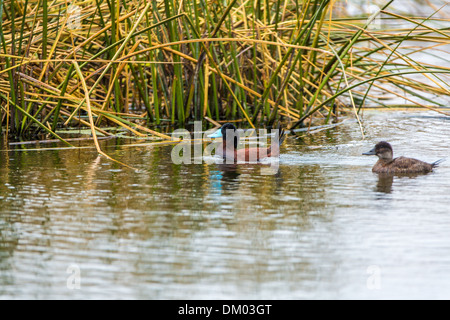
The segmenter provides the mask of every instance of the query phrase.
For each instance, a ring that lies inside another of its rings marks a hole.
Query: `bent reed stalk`
[[[240,120],[253,127],[257,123],[269,126],[280,120],[288,121],[291,127],[301,126],[307,121],[322,119],[326,123],[342,111],[356,115],[368,104],[386,106],[379,98],[386,95],[404,99],[415,105],[448,114],[443,107],[449,107],[435,96],[449,96],[449,65],[438,63],[440,50],[447,54],[450,42],[449,17],[442,13],[449,9],[447,3],[427,17],[403,16],[390,7],[393,1],[386,1],[377,15],[343,19],[337,13],[346,3],[333,0],[238,0],[224,1],[202,0],[187,1],[177,0],[88,0],[84,1],[0,0],[0,112],[1,132],[11,137],[36,138],[42,133],[64,141],[58,133],[61,128],[82,126],[90,128],[98,149],[96,134],[112,135],[102,128],[114,126],[142,138],[151,137],[168,141],[170,137],[158,131],[158,124],[167,123],[182,126],[193,120],[209,119],[216,123],[228,120]],[[418,53],[434,62],[420,62],[415,59]],[[389,27],[389,22],[401,23],[401,27]],[[373,26],[375,18],[382,25]]]

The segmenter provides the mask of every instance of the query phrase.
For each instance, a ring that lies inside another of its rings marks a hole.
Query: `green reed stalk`
[[[290,61],[288,68],[277,97],[275,101],[275,105],[273,110],[268,121],[269,124],[271,124],[276,120],[276,116],[278,111],[278,106],[282,98],[282,96],[287,87],[289,81],[292,75],[296,68],[297,62],[302,60],[301,59],[304,52],[301,48],[295,56],[294,61]],[[316,30],[314,39],[311,47],[314,48],[318,47],[319,38],[323,24],[323,22],[327,12],[326,7],[321,11],[321,18],[318,23],[317,30]],[[302,46],[306,46],[313,32],[313,28],[308,27],[306,35],[305,34],[301,43]],[[313,65],[315,65],[317,55],[317,51],[312,51],[310,60],[311,60]],[[302,75],[299,79],[303,80],[303,73],[308,75],[310,67],[309,64],[305,71],[301,66],[300,68]],[[315,22],[317,17],[320,15],[318,11],[316,15],[311,21]],[[299,99],[303,104],[303,97],[300,95]]]
[[[156,66],[153,62],[151,65],[152,91],[153,89],[153,107],[155,120],[157,125],[159,125],[161,120],[160,121],[160,117],[159,110],[160,106],[158,94],[158,81],[157,68]],[[150,28],[147,33],[147,38],[150,46],[152,46],[152,36]],[[152,50],[149,54],[150,61],[154,61],[155,60],[155,56],[153,51]],[[151,25],[148,13],[146,15],[146,21],[147,25]]]
[[[334,95],[318,105],[318,106],[311,110],[301,118],[298,122],[299,123],[303,121],[310,116],[315,112],[325,105],[339,96],[357,87],[370,82],[386,78],[405,75],[416,74],[424,74],[429,73],[431,74],[437,72],[435,71],[408,71],[406,72],[402,72],[384,75],[379,76],[362,81],[346,88],[334,94]],[[450,71],[439,71],[439,73],[450,74]]]
[[[82,29],[60,32],[66,5],[42,0],[0,0],[0,60],[1,126],[5,125],[6,101],[9,109],[8,128],[15,135],[29,136],[40,131],[49,133],[43,126],[53,132],[63,123],[73,125],[70,121],[75,116],[79,122],[87,113],[86,96],[89,96],[96,125],[113,123],[126,129],[134,126],[124,121],[135,122],[147,115],[148,125],[159,124],[166,120],[183,125],[191,119],[201,119],[205,116],[219,120],[245,119],[251,127],[254,121],[263,121],[269,125],[284,117],[298,125],[308,117],[319,116],[328,122],[334,112],[333,105],[345,106],[349,99],[349,91],[342,91],[357,84],[364,88],[352,91],[360,109],[366,101],[376,99],[369,96],[372,87],[381,90],[396,86],[404,94],[439,107],[443,104],[430,98],[425,93],[446,95],[448,91],[447,69],[442,65],[420,64],[413,60],[415,45],[407,54],[402,47],[406,41],[415,40],[433,42],[432,47],[416,50],[422,54],[445,51],[443,44],[450,40],[449,27],[430,27],[431,16],[421,20],[383,11],[391,19],[415,24],[409,29],[402,28],[397,32],[367,30],[362,19],[326,19],[331,0],[287,0],[223,1],[201,0],[190,2],[175,0],[96,0],[82,6]],[[82,90],[80,82],[74,81],[74,59],[84,72],[88,95]],[[308,49],[327,47],[334,52],[334,56]],[[409,72],[424,72],[428,79],[408,77]],[[110,110],[128,113],[121,115],[104,109],[107,96]],[[237,41],[218,40],[219,37],[236,39]],[[443,18],[432,20],[441,23],[448,21]],[[204,42],[188,42],[205,38]],[[147,46],[158,49],[144,51]],[[303,47],[293,49],[292,44]],[[140,137],[139,131],[131,131]]]
[[[16,55],[16,21],[15,23],[16,17],[16,0],[11,0],[10,8],[11,12],[11,55],[14,56]],[[20,90],[19,86],[19,82],[17,78],[17,74],[16,69],[12,69],[12,74],[13,90],[15,91],[14,100],[14,105],[20,103],[23,105],[24,98],[23,94],[23,90]],[[20,114],[16,111],[13,121],[15,129],[20,127]],[[11,61],[11,65],[16,65],[16,59],[12,57]],[[18,129],[18,134],[21,134],[20,129]]]
[[[171,123],[174,124],[175,122],[175,113],[176,107],[175,107],[177,99],[177,93],[175,88],[176,88],[177,77],[175,76],[173,79],[173,83],[171,93],[172,93],[171,106]]]
[[[24,6],[23,8],[21,25],[19,41],[18,54],[19,55],[21,55],[22,53],[22,48],[24,37],[24,33],[26,17],[26,13],[28,6],[28,0],[25,0]],[[25,54],[23,54],[23,58],[24,56],[25,58]]]
[[[10,116],[10,128],[12,133],[15,133],[16,127],[16,123],[15,118],[16,111],[15,102],[17,101],[16,96],[16,90],[12,89],[10,93],[10,97],[13,102],[10,106],[9,110]],[[4,53],[7,55],[8,53],[3,27],[3,19],[4,1],[0,0],[0,38]],[[13,70],[11,70],[11,57],[5,57],[5,65],[8,70],[8,81],[11,88],[15,88],[15,83],[13,74]]]
[[[171,107],[177,109],[177,115],[179,124],[183,124],[186,120],[185,116],[183,99],[184,101],[183,88],[183,81],[182,68],[180,64],[180,58],[177,54],[172,54],[172,57],[175,64],[174,67],[174,73],[178,81],[174,81],[172,85],[177,85],[172,89],[176,94],[176,104]],[[168,21],[167,25],[169,36],[170,41],[175,42],[178,38],[178,33],[172,21]],[[166,17],[167,18],[171,17],[172,13],[171,7],[175,8],[174,2],[170,2],[169,0],[164,0]],[[173,48],[178,51],[180,50],[180,45],[177,45]]]
[[[42,59],[45,60],[47,59],[47,53],[48,33],[48,4],[47,0],[43,0],[42,5],[43,3],[43,18],[42,25],[43,29],[42,34]]]
[[[394,53],[401,54],[397,50],[400,46],[414,31],[425,23],[429,20],[443,8],[446,6],[444,5],[438,10],[437,10],[430,15],[419,23],[416,24],[415,27],[410,30],[403,38],[399,40],[396,46],[387,57],[383,62],[381,66],[379,67],[375,77],[379,76],[381,72],[388,62]],[[362,108],[367,97],[374,83],[375,82],[370,82],[369,86],[364,95],[359,106],[358,111]],[[434,103],[434,101],[427,98],[421,95],[414,91],[409,90],[404,87],[400,87],[405,91],[413,95],[417,96],[426,101]],[[436,74],[431,74],[434,75]]]
[[[93,92],[97,87],[103,78],[107,73],[110,69],[113,63],[113,62],[117,60],[119,55],[121,54],[126,45],[129,41],[134,33],[137,27],[141,21],[145,16],[146,12],[150,9],[151,3],[147,3],[146,7],[144,9],[139,17],[135,22],[135,23],[127,36],[124,41],[119,48],[115,53],[103,70],[101,74],[97,79],[90,89],[89,95],[91,95]],[[66,122],[66,125],[79,109],[80,106],[84,103],[85,99],[85,97]]]
[[[59,99],[58,102],[57,106],[55,108],[54,117],[52,127],[52,131],[56,130],[58,124],[58,120],[61,108],[63,101],[63,99]],[[63,96],[65,95],[70,78],[70,76],[73,72],[74,66],[72,63],[68,71],[67,75],[63,82],[60,95]]]
[[[374,16],[370,19],[369,19],[365,26],[356,33],[352,38],[348,40],[347,44],[343,46],[339,53],[333,57],[324,70],[325,74],[317,90],[313,97],[310,101],[306,110],[306,114],[310,114],[309,112],[312,107],[317,100],[320,93],[324,87],[328,82],[334,73],[335,70],[339,64],[339,60],[341,60],[347,55],[349,51],[367,28],[372,22],[376,15],[372,15]],[[301,124],[304,121],[305,117],[304,115],[300,120],[295,123],[291,128],[294,128]],[[394,0],[391,0],[387,3],[386,3],[380,11],[388,7]],[[322,78],[322,74],[318,74],[317,78]],[[319,110],[315,108],[314,110]]]
[[[15,109],[16,108],[21,112],[24,114],[34,122],[45,131],[68,146],[71,147],[75,147],[69,143],[62,138],[54,132],[48,128],[30,114],[29,114],[23,109],[18,105],[15,105]],[[4,94],[0,93],[0,97],[2,97],[6,102],[8,99]],[[11,104],[15,104],[14,103],[11,99],[9,99],[9,103]]]
[[[145,107],[146,108],[148,113],[148,117],[150,121],[153,121],[153,111],[151,107],[148,93],[148,89],[147,85],[148,81],[145,75],[142,65],[138,64],[140,65],[137,66],[139,75],[138,82],[139,89],[141,93],[141,96],[143,100]]]
[[[252,121],[256,121],[257,117],[258,117],[261,106],[265,104],[273,84],[278,77],[281,70],[288,60],[294,49],[291,46],[287,51],[283,58],[272,75],[268,83],[265,88],[259,103],[255,111],[253,116]],[[312,27],[314,26],[315,22],[320,14],[328,5],[330,0],[323,0],[320,7],[315,14],[308,23],[299,33],[296,39],[294,40],[293,44],[297,44],[302,38],[306,33],[311,32]]]

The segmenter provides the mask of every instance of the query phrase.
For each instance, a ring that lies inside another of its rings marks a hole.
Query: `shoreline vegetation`
[[[385,96],[404,100],[408,105],[433,110],[450,116],[449,106],[436,97],[449,96],[450,67],[444,63],[434,63],[449,54],[450,36],[448,4],[433,8],[433,13],[422,17],[402,15],[391,9],[392,1],[388,1],[372,14],[363,14],[359,17],[343,18],[335,12],[345,10],[343,1],[327,0],[235,0],[224,1],[206,0],[185,1],[177,0],[88,0],[84,1],[0,0],[0,135],[17,140],[58,139],[68,146],[72,146],[62,133],[73,128],[86,128],[102,155],[97,136],[112,136],[111,126],[143,139],[168,141],[171,137],[161,132],[161,126],[168,124],[179,127],[201,120],[216,125],[225,121],[241,121],[247,127],[265,126],[270,127],[282,120],[291,129],[312,125],[312,121],[318,120],[325,125],[341,114],[350,114],[359,121],[359,112],[367,106],[390,107],[380,97]],[[416,55],[430,58],[427,63],[416,61]],[[392,27],[391,21],[399,23],[401,27]]]

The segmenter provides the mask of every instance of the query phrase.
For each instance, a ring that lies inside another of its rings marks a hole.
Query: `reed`
[[[365,106],[390,106],[378,98],[384,96],[400,98],[414,105],[447,114],[443,100],[434,98],[449,96],[449,66],[444,63],[419,62],[416,57],[420,55],[438,62],[441,51],[447,54],[450,37],[448,7],[445,3],[432,14],[422,17],[404,16],[391,7],[393,1],[387,1],[375,18],[382,24],[374,29],[375,16],[343,17],[337,14],[344,2],[332,0],[270,0],[260,1],[238,0],[223,1],[203,0],[185,1],[177,0],[125,1],[105,0],[66,1],[26,0],[0,0],[0,114],[1,132],[11,137],[36,138],[43,134],[63,140],[58,133],[61,127],[91,127],[93,135],[106,127],[123,128],[140,137],[156,136],[161,139],[170,138],[158,132],[158,126],[165,123],[183,126],[189,121],[207,118],[212,121],[241,120],[251,126],[259,124],[269,125],[278,120],[288,121],[293,129],[320,118],[325,124],[341,112],[348,112],[358,116]],[[389,27],[393,22],[400,23],[400,27]]]

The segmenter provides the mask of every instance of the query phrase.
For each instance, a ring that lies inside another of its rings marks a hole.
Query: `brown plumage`
[[[362,154],[365,155],[376,155],[379,159],[372,169],[373,172],[378,173],[398,174],[419,173],[428,173],[432,171],[442,160],[442,159],[430,164],[416,159],[404,157],[393,158],[393,151],[392,146],[388,143],[384,141],[377,143],[375,147],[368,152]]]
[[[224,160],[228,161],[239,162],[244,162],[259,161],[264,158],[271,157],[276,157],[280,155],[279,149],[285,138],[285,131],[279,128],[279,136],[278,145],[277,143],[272,150],[272,145],[268,147],[264,148],[251,148],[237,149],[239,141],[239,132],[233,124],[228,123],[223,125],[221,129],[221,136],[223,140],[222,147],[217,150],[216,154],[222,156]],[[229,138],[227,140],[227,132]]]

